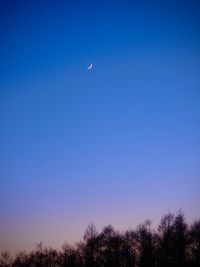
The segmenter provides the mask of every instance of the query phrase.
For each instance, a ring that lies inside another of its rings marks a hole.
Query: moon
[[[93,66],[92,62],[87,68],[89,71]]]

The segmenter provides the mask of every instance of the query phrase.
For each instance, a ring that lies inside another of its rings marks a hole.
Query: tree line
[[[93,224],[89,224],[84,234],[83,240],[73,245],[66,243],[63,244],[62,249],[58,250],[44,246],[42,243],[37,244],[35,249],[29,253],[21,251],[13,257],[6,251],[1,253],[0,260],[0,267],[200,267],[200,220],[197,220],[190,225],[186,222],[183,212],[176,215],[170,213],[162,217],[160,223],[156,229],[152,229],[151,221],[147,220],[141,224],[134,230],[130,229],[122,232],[117,231],[110,225],[105,226],[99,233]]]

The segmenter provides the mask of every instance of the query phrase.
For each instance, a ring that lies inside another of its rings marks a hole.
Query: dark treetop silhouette
[[[142,224],[138,226],[135,230],[127,230],[123,232],[116,231],[111,225],[105,226],[99,234],[94,225],[90,223],[86,230],[82,241],[72,246],[64,242],[61,250],[57,250],[45,247],[41,242],[37,244],[35,249],[29,253],[21,251],[12,258],[8,251],[2,252],[0,259],[0,267],[71,267],[160,267],[200,267],[200,220],[196,221],[191,225],[187,225],[184,216],[181,212],[178,215],[168,214],[162,218],[157,230],[151,229],[151,221],[147,220]]]

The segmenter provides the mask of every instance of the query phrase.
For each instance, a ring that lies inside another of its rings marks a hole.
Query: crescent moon
[[[87,69],[89,69],[87,70],[91,69],[93,66],[92,62]]]

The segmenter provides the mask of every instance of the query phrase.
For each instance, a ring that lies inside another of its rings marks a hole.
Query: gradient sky
[[[0,215],[0,250],[32,249],[37,241],[43,240],[45,244],[60,247],[64,241],[74,242],[80,240],[88,223],[93,222],[99,230],[109,222],[118,229],[133,227],[150,217],[156,225],[162,216],[168,212],[175,212],[182,208],[188,221],[198,218],[200,214],[200,70],[200,1],[133,1],[129,0],[113,1],[67,1],[0,1],[0,8]],[[92,61],[94,68],[88,71],[87,67]]]

